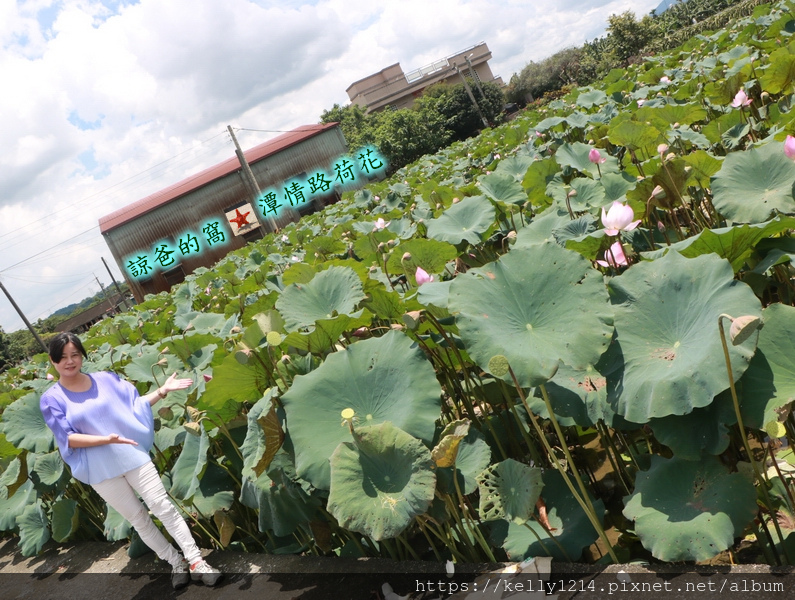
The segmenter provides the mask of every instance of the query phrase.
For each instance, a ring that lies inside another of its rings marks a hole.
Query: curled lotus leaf
[[[624,361],[624,370],[608,375],[608,399],[618,413],[630,421],[643,424],[651,418],[689,414],[693,409],[706,406],[729,385],[718,326],[718,318],[723,312],[734,316],[761,315],[761,305],[749,286],[736,280],[730,263],[712,254],[686,259],[674,251],[657,260],[637,264],[608,283],[615,310],[616,343]],[[744,373],[755,350],[757,334],[739,346],[729,345],[729,354],[735,380]],[[724,320],[724,328],[728,331],[728,323]]]
[[[341,443],[330,457],[331,474],[328,509],[343,527],[367,535],[376,540],[396,537],[411,523],[415,516],[425,513],[433,501],[436,485],[436,478],[430,451],[422,442],[387,422],[377,425],[359,428],[355,433],[355,441]]]
[[[491,358],[504,355],[522,387],[532,387],[548,381],[556,372],[560,362],[581,369],[596,362],[609,344],[612,334],[612,313],[602,276],[584,258],[553,243],[546,243],[531,248],[514,249],[496,261],[457,277],[450,286],[448,309],[456,316],[456,323],[469,355],[482,368],[488,371]],[[507,374],[502,379],[510,380]]]
[[[676,458],[668,459],[656,455],[651,458],[650,470],[637,474],[634,493],[625,501],[624,516],[635,521],[635,530],[643,545],[655,558],[665,561],[699,561],[708,560],[729,547],[756,515],[756,491],[752,481],[742,472],[730,473],[717,457],[706,457],[699,461],[688,461]]]
[[[296,378],[281,400],[286,414],[286,430],[295,452],[295,464],[298,475],[319,489],[329,490],[330,478],[328,458],[341,442],[351,441],[348,428],[340,426],[340,412],[348,407],[354,410],[356,422],[359,426],[375,425],[387,421],[430,446],[434,436],[435,422],[439,416],[441,389],[432,366],[415,343],[403,333],[393,330],[382,336],[353,343],[342,351],[332,353],[317,369]]]
[[[285,288],[276,302],[276,308],[284,318],[286,331],[292,332],[302,328],[313,327],[317,320],[332,318],[340,314],[352,315],[357,305],[365,298],[360,278],[352,268],[334,266],[317,274],[306,284],[295,283]]]

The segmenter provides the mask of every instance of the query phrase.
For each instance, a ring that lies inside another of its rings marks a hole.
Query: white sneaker
[[[172,567],[172,571],[171,580],[173,589],[177,590],[187,586],[190,581],[189,570],[189,564],[182,556],[180,562]]]
[[[204,585],[213,586],[220,580],[223,575],[220,571],[210,566],[207,562],[202,559],[193,565],[190,566],[190,576],[193,581],[201,581]]]

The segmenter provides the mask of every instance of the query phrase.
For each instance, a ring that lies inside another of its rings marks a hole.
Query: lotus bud
[[[657,150],[658,154],[663,155],[668,151],[669,147],[667,144],[663,143],[658,145]]]
[[[369,272],[372,273],[376,272],[378,267],[377,267],[374,265],[369,268]]]
[[[440,203],[437,203],[436,205],[436,209],[438,210],[442,208],[444,206]]]
[[[675,153],[672,152],[666,155],[664,160],[667,162],[672,160],[676,157]]]
[[[49,380],[52,381],[54,380],[54,376],[50,373],[47,373],[46,377],[48,381]]]
[[[396,244],[396,240],[392,239],[391,239],[387,241],[387,245],[391,247],[394,247]]]
[[[280,359],[281,362],[287,364],[285,363],[291,362],[290,356],[286,354],[285,354],[281,356]]]
[[[453,204],[459,203],[460,201],[461,200],[457,197],[454,197],[452,201]]]
[[[361,338],[365,337],[369,334],[369,330],[368,328],[363,326],[353,331],[352,334],[354,337]]]
[[[659,185],[656,185],[651,194],[651,198],[653,198],[656,200],[660,200],[665,198],[666,196],[665,190]]]
[[[408,261],[412,259],[412,255],[408,252],[405,252],[402,257],[401,262]]]
[[[688,165],[689,166],[685,166],[684,170],[683,170],[686,175],[690,175],[690,174],[692,171],[692,166]]]
[[[383,252],[385,247],[385,244],[382,242],[378,244],[377,249],[379,252]]]
[[[403,325],[394,323],[390,325],[391,329],[396,330],[402,330],[406,328]]]
[[[159,366],[167,366],[168,362],[166,358],[160,358],[162,359],[158,360],[156,364]]]
[[[657,226],[658,230],[662,233],[666,232],[666,228],[662,221],[658,221]]]
[[[236,334],[241,332],[241,328],[239,326],[235,326],[230,329],[230,333],[232,334]]]
[[[517,235],[517,232],[512,230],[506,234],[506,238],[510,240],[512,240],[516,239]]]

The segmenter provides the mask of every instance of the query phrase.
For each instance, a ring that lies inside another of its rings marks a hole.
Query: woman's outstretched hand
[[[162,391],[162,395],[164,395],[177,390],[185,389],[193,383],[193,380],[188,378],[177,379],[177,372],[173,373],[159,389]]]
[[[139,444],[132,439],[126,438],[114,433],[107,436],[107,444],[128,444],[136,446]]]

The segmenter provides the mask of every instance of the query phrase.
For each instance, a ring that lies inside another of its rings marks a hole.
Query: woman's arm
[[[122,437],[117,434],[111,434],[102,436],[98,435],[73,433],[68,436],[68,446],[71,448],[77,448],[92,447],[110,444],[129,444],[137,446],[138,443],[130,439]]]
[[[193,379],[177,379],[176,371],[167,379],[165,383],[154,391],[141,397],[143,400],[148,402],[151,406],[161,399],[164,399],[169,392],[175,391],[187,388],[193,383]]]

